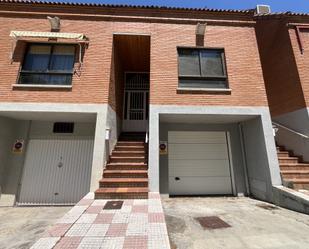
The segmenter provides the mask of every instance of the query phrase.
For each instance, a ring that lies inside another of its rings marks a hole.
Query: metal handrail
[[[271,123],[276,126],[277,126],[286,130],[292,133],[302,137],[302,138],[309,139],[309,138],[308,136],[294,130],[278,123],[274,122]]]

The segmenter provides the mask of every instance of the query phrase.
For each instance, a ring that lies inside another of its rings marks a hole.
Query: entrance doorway
[[[148,126],[149,106],[149,73],[145,73],[127,72],[125,75],[124,98],[123,124],[123,131],[135,131],[142,132],[147,131]]]

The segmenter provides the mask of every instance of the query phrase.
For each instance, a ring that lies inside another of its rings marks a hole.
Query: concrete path
[[[163,197],[162,202],[171,243],[171,248],[184,249],[225,249],[229,248],[238,249],[255,249],[259,248],[276,249],[309,249],[309,215],[302,214],[285,209],[276,207],[273,210],[272,205],[249,198],[227,198],[223,197],[195,198],[173,198]],[[217,216],[230,225],[228,228],[214,229],[203,229],[199,222],[194,218],[206,216]]]
[[[118,201],[116,200],[94,200],[94,193],[90,193],[67,213],[33,245],[32,249],[71,248],[69,249],[79,248],[100,249],[98,248],[109,249],[170,249],[169,240],[159,193],[149,193],[149,199],[144,199],[124,200],[119,209],[103,209],[108,201]]]
[[[27,249],[31,247],[37,239],[41,237],[45,230],[56,222],[56,220],[63,216],[66,212],[73,207],[0,207],[0,249]]]

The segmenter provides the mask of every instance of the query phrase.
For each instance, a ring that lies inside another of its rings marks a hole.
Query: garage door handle
[[[179,177],[175,177],[175,180],[178,181],[181,179]]]

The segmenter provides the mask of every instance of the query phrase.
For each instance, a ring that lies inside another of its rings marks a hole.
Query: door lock
[[[178,181],[181,179],[179,177],[175,177],[175,180]]]

